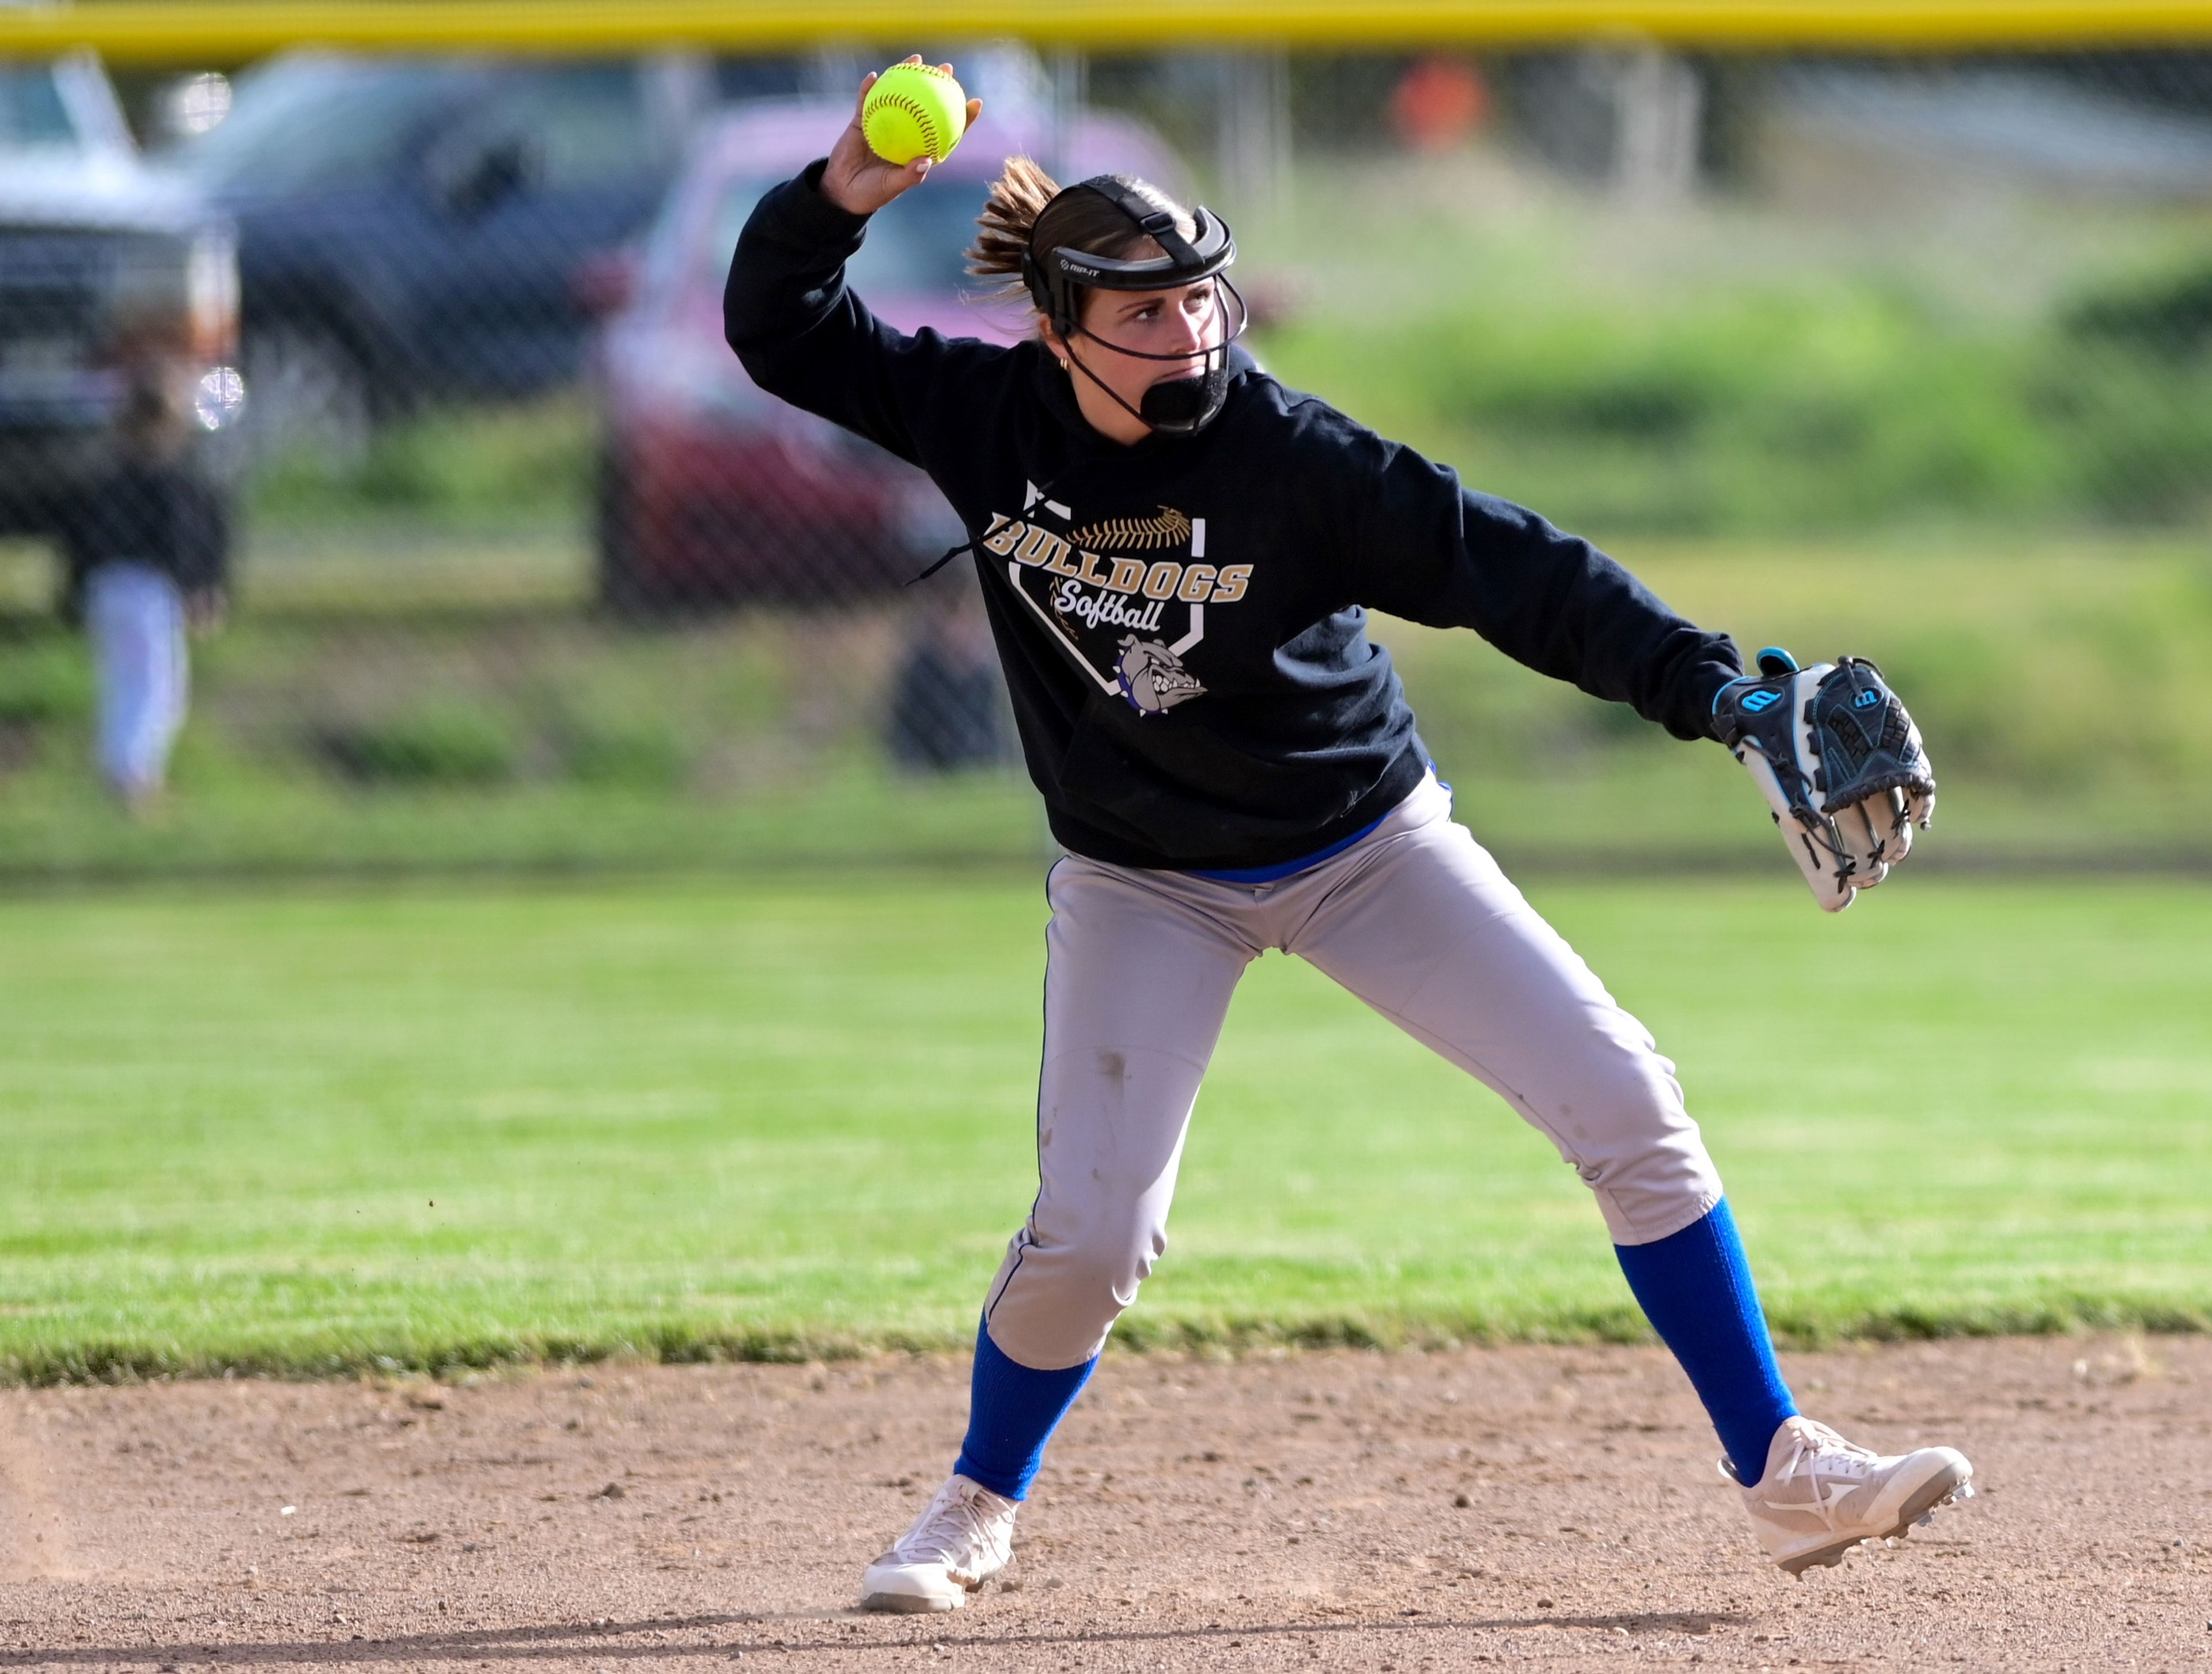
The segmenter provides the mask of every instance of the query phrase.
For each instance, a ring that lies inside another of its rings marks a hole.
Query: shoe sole
[[[1887,1531],[1861,1536],[1778,1562],[1784,1572],[1802,1580],[1804,1571],[1812,1567],[1839,1567],[1847,1553],[1865,1542],[1876,1539],[1894,1539],[1908,1537],[1911,1529],[1939,1507],[1953,1504],[1962,1490],[1969,1492],[1972,1473],[1970,1466],[1965,1470],[1946,1469],[1910,1496],[1900,1509],[1896,1525]]]
[[[920,1614],[945,1612],[962,1608],[968,1600],[965,1593],[948,1598],[903,1593],[875,1592],[864,1595],[860,1607],[865,1611],[904,1614]]]

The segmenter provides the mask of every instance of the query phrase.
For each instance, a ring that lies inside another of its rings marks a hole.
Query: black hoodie
[[[725,295],[726,336],[759,387],[862,435],[928,472],[975,539],[981,582],[1031,776],[1045,798],[1054,837],[1072,852],[1135,867],[1208,870],[1267,867],[1319,851],[1377,819],[1418,783],[1427,758],[1387,651],[1366,637],[1368,607],[1434,626],[1467,626],[1529,667],[1633,708],[1683,739],[1706,736],[1715,691],[1741,670],[1733,643],[1676,617],[1612,559],[1517,506],[1462,489],[1455,474],[1262,374],[1241,350],[1222,413],[1195,436],[1114,442],[1082,417],[1067,375],[1036,340],[1010,349],[925,331],[906,337],[874,318],[842,278],[866,225],[821,195],[822,161],[764,197],[739,236]]]

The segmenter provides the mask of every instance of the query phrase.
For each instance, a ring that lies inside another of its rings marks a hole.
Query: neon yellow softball
[[[861,111],[863,132],[872,149],[886,161],[904,166],[923,155],[940,163],[958,144],[965,128],[967,97],[957,79],[935,66],[900,63],[884,71],[867,93]]]

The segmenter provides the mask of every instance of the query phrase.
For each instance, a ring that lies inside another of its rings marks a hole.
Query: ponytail
[[[986,205],[978,217],[975,243],[966,253],[971,276],[1010,281],[1003,289],[1011,295],[1026,295],[1020,276],[1023,254],[1029,250],[1036,219],[1060,189],[1039,165],[1024,155],[1009,157],[1000,177],[992,184]]]

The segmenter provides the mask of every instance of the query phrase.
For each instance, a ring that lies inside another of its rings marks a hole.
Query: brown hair
[[[978,219],[975,244],[966,253],[969,272],[977,277],[1006,279],[1000,294],[1027,298],[1027,289],[1019,275],[1024,251],[1042,257],[1060,247],[1121,259],[1159,252],[1156,241],[1136,229],[1120,209],[1094,192],[1060,197],[1061,189],[1036,161],[1025,155],[1010,156]],[[1186,237],[1196,236],[1194,219],[1186,209],[1158,188],[1141,180],[1121,176],[1128,189],[1170,212]]]

